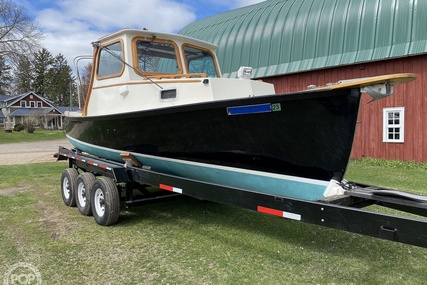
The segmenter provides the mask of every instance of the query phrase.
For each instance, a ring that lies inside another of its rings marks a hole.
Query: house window
[[[25,108],[26,106],[26,101],[20,101],[20,106]]]
[[[34,101],[30,101],[30,106],[31,108],[35,108],[35,102]]]
[[[37,107],[40,108],[42,107],[42,102],[40,101],[37,102]]]
[[[404,107],[399,107],[395,108],[383,108],[383,142],[394,143],[404,143]]]

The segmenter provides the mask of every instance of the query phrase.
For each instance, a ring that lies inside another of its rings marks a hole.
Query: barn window
[[[383,108],[383,142],[394,143],[404,143],[404,107],[399,107],[395,108]]]

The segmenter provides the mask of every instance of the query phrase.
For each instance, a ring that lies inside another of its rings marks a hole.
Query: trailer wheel
[[[92,213],[94,217],[96,222],[100,225],[104,226],[108,226],[113,224],[117,222],[119,217],[120,211],[120,201],[117,187],[115,183],[112,179],[105,177],[101,177],[96,179],[94,183],[91,195]]]
[[[75,190],[78,173],[76,169],[72,168],[68,168],[63,171],[61,178],[61,190],[62,198],[64,202],[67,206],[73,207],[76,206],[75,195]]]
[[[92,214],[92,209],[90,199],[92,189],[95,181],[95,177],[92,173],[86,172],[85,172],[78,175],[77,180],[77,185],[75,193],[76,195],[76,204],[79,211],[82,215],[88,216]]]

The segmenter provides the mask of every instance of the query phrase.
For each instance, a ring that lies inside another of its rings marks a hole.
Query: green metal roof
[[[421,54],[427,52],[427,1],[423,0],[267,0],[267,1],[215,15],[192,23],[183,28],[179,33],[192,37],[201,39],[219,45],[217,52],[224,76],[234,77],[239,66],[252,66],[254,70],[253,77],[263,77],[364,62]]]

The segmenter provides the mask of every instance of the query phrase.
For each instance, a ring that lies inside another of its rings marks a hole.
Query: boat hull
[[[154,110],[93,117],[67,117],[66,134],[72,144],[83,151],[112,160],[122,161],[119,154],[123,151],[131,152],[145,165],[151,166],[153,170],[208,182],[310,200],[314,200],[322,198],[330,180],[340,181],[343,177],[349,160],[355,131],[361,95],[359,89],[340,89],[254,97],[181,106]]]

